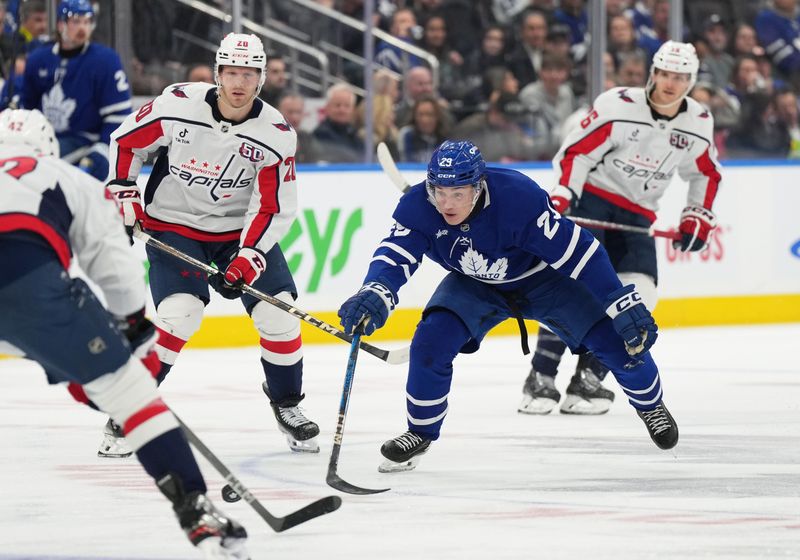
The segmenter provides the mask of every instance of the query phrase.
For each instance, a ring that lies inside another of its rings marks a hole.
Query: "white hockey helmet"
[[[257,69],[261,72],[256,96],[265,82],[266,75],[265,71],[266,65],[266,55],[261,39],[253,34],[230,33],[223,38],[216,53],[215,75],[215,81],[219,86],[219,66],[233,66],[253,68]]]
[[[650,74],[646,88],[648,95],[652,91],[654,71],[658,69],[669,72],[689,74],[690,78],[689,84],[680,101],[690,92],[696,83],[699,67],[699,62],[695,48],[692,44],[669,40],[662,44],[654,56],[650,70]]]
[[[0,112],[0,144],[21,144],[30,146],[43,155],[60,156],[59,144],[53,127],[39,110],[9,109]]]

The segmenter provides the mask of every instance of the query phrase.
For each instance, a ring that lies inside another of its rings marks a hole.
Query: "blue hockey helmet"
[[[94,8],[89,0],[62,0],[58,7],[58,17],[59,21],[65,21],[70,18],[76,16],[89,16],[94,17]]]
[[[454,187],[472,185],[479,189],[485,174],[485,163],[479,149],[471,141],[455,141],[445,140],[433,153],[427,169],[427,185],[429,189],[433,187]]]

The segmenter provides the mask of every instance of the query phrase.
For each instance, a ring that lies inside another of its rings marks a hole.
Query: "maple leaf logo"
[[[69,128],[69,120],[76,108],[76,101],[71,98],[66,98],[60,84],[56,84],[51,90],[43,95],[42,100],[42,111],[44,115],[52,125],[56,133],[67,131]]]
[[[471,248],[468,248],[458,261],[463,273],[469,276],[494,280],[505,279],[508,265],[507,258],[501,258],[496,261],[490,266],[488,260],[478,252]]]

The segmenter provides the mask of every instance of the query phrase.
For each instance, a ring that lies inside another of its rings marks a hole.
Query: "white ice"
[[[600,417],[524,416],[516,412],[528,366],[516,338],[489,338],[477,355],[459,357],[443,434],[413,473],[378,474],[380,443],[405,431],[404,366],[388,366],[365,353],[359,358],[338,473],[352,484],[374,488],[392,487],[388,493],[362,497],[344,495],[341,510],[282,533],[274,533],[246,503],[226,504],[218,497],[223,481],[207,462],[200,460],[213,500],[249,530],[252,559],[384,560],[565,558],[578,559],[800,558],[800,369],[796,344],[800,344],[800,324],[779,326],[663,330],[654,352],[661,370],[666,402],[680,426],[680,442],[673,451],[658,450],[612,380],[605,382],[618,396],[609,414]],[[98,459],[95,455],[105,417],[73,403],[62,387],[48,387],[38,366],[22,360],[0,360],[0,559],[187,559],[199,557],[181,533],[168,505],[135,460]],[[284,515],[335,491],[324,483],[346,364],[348,345],[306,346],[305,410],[322,426],[320,455],[293,455],[279,434],[260,387],[262,377],[257,348],[184,352],[163,388],[164,398],[275,515]],[[568,357],[556,384],[564,392],[575,359]]]

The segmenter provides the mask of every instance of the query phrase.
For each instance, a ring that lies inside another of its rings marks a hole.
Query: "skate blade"
[[[584,415],[599,415],[607,413],[611,406],[613,401],[601,398],[588,399],[588,400],[576,395],[567,395],[565,400],[560,409],[561,414]]]
[[[388,473],[407,472],[415,469],[424,453],[414,457],[407,461],[398,463],[387,459],[378,467],[378,471],[382,473]]]
[[[106,436],[97,453],[97,456],[103,458],[124,458],[129,457],[134,453],[123,438],[116,438],[112,436]]]
[[[195,547],[203,553],[203,557],[207,560],[250,560],[250,556],[245,547],[243,538],[234,540],[228,539],[224,546],[220,537],[209,537],[198,543]]]
[[[524,395],[522,400],[518,408],[518,412],[523,414],[540,415],[545,415],[550,413],[557,404],[557,402],[551,399],[543,398],[535,398],[529,395]]]
[[[316,437],[313,437],[307,440],[297,440],[290,435],[285,433],[287,442],[292,452],[301,453],[319,453],[320,449]]]

